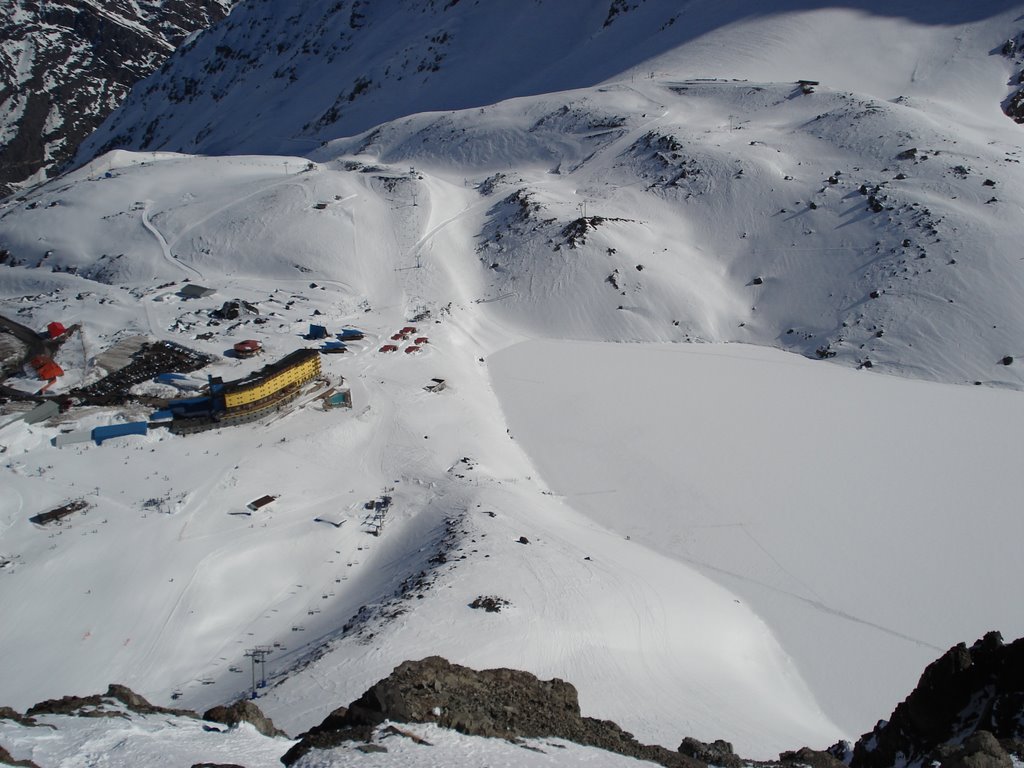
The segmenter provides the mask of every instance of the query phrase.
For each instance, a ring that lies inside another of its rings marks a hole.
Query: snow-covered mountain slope
[[[109,284],[63,271],[21,266],[6,270],[8,297],[31,293],[20,319],[36,326],[47,313],[83,321],[82,349],[70,341],[59,360],[68,372],[67,387],[96,375],[80,364],[127,333],[172,338],[216,355],[244,336],[262,340],[270,358],[294,349],[310,322],[359,324],[371,339],[323,365],[352,384],[355,412],[341,415],[308,409],[268,424],[179,438],[156,433],[135,444],[53,450],[45,442],[52,431],[18,424],[5,427],[10,493],[5,498],[4,546],[15,566],[4,588],[40,590],[32,601],[11,599],[13,614],[2,630],[11,661],[5,690],[16,707],[42,695],[97,688],[96,674],[123,680],[159,701],[180,690],[182,703],[201,708],[245,692],[247,648],[278,643],[269,664],[274,672],[307,670],[277,695],[273,714],[289,732],[307,726],[406,659],[435,651],[479,666],[520,665],[542,674],[579,678],[584,711],[618,717],[645,737],[677,742],[680,728],[710,737],[738,712],[736,742],[766,755],[799,741],[829,742],[835,732],[759,617],[678,561],[633,551],[550,496],[505,427],[481,358],[508,342],[515,329],[491,321],[473,283],[483,274],[460,212],[481,199],[478,191],[437,178],[413,207],[410,191],[422,182],[404,174],[320,169],[276,158],[191,159],[168,157],[116,168],[91,181],[86,170],[55,185],[62,204],[14,213],[66,214],[66,226]],[[97,507],[53,539],[26,521],[34,506],[58,505],[66,494],[87,496]],[[227,296],[259,303],[267,322],[210,327],[207,313]],[[419,355],[379,354],[376,347],[412,319],[431,341]],[[384,493],[394,498],[388,524],[379,540],[361,529],[364,501]],[[166,280],[187,277],[218,287],[219,297],[183,304]],[[271,512],[249,518],[232,514],[263,493],[281,494]],[[494,593],[513,604],[497,616],[467,607],[476,597]],[[225,359],[209,372],[233,379],[254,366]],[[112,419],[111,413],[70,413],[79,428]],[[325,511],[344,517],[340,531],[312,520]],[[422,391],[434,376],[448,379],[449,388],[437,394]],[[715,631],[688,636],[682,629],[696,619]],[[665,707],[651,712],[643,704],[658,689]],[[29,629],[42,623],[60,628],[42,638]],[[109,556],[111,546],[131,541],[124,558]],[[164,499],[171,514],[158,514],[149,499]],[[72,600],[58,620],[52,610]]]
[[[30,727],[0,719],[0,741],[15,760],[28,760],[46,768],[65,768],[92,759],[112,768],[165,765],[244,765],[248,768],[281,768],[280,758],[291,742],[262,736],[248,723],[229,729],[189,718],[119,712],[115,717],[50,716],[37,718],[37,724]],[[416,766],[444,768],[471,768],[484,764],[538,768],[584,766],[588,768],[640,768],[653,764],[559,739],[505,740],[466,735],[432,725],[421,725],[378,728],[368,749],[367,744],[346,744],[331,750],[317,750],[295,762],[295,768],[364,768],[396,766]]]
[[[270,422],[180,438],[163,432],[101,446],[51,447],[58,431],[147,416],[149,409],[74,409],[47,424],[2,426],[4,493],[0,505],[5,697],[16,706],[121,680],[162,704],[172,696],[197,709],[244,694],[250,683],[247,649],[272,647],[261,704],[290,733],[312,725],[405,659],[436,653],[476,666],[513,666],[575,682],[585,714],[612,718],[644,740],[674,746],[682,735],[729,739],[751,757],[864,732],[905,693],[937,648],[993,628],[1020,635],[1012,590],[991,589],[987,568],[965,568],[954,591],[930,558],[957,545],[965,563],[989,563],[991,543],[1020,539],[1009,488],[1014,444],[985,434],[1013,434],[1020,393],[951,386],[975,382],[1019,390],[1021,136],[999,107],[1013,63],[999,52],[1024,6],[997,4],[938,12],[786,8],[764,17],[697,3],[686,8],[716,21],[677,47],[629,49],[640,71],[585,73],[584,63],[616,59],[593,35],[574,48],[577,81],[540,58],[533,81],[512,82],[495,105],[474,90],[473,109],[410,115],[368,128],[397,92],[367,104],[357,136],[314,130],[315,140],[333,139],[307,156],[236,154],[284,146],[306,101],[252,99],[263,58],[240,48],[221,71],[226,78],[258,59],[221,104],[225,132],[195,145],[234,156],[115,151],[4,204],[0,216],[2,313],[38,330],[54,319],[83,327],[59,352],[58,394],[101,376],[105,349],[131,335],[174,340],[218,357],[205,372],[231,380],[259,366],[223,355],[236,340],[259,339],[273,360],[301,345],[309,323],[363,327],[368,338],[322,364],[352,384],[353,412],[322,412],[314,402]],[[548,364],[505,348],[535,339],[564,342],[578,360],[578,342],[744,342],[802,354],[723,347],[738,367],[724,370],[681,346],[643,348],[675,363],[586,362],[608,378],[608,408],[632,409],[615,395],[615,380],[659,372],[679,387],[638,393],[637,421],[588,419],[589,436],[556,414],[602,398],[577,398],[565,372],[543,387]],[[712,421],[673,442],[646,425],[687,395],[686,379],[702,377],[703,408],[729,422],[750,393],[728,385],[743,379],[757,392],[777,392],[782,370],[807,382],[805,409],[856,408],[831,462],[815,419],[780,418],[773,399],[718,436]],[[792,519],[786,484],[766,481],[761,454],[795,455],[815,444],[816,474],[836,479],[834,511],[816,518],[805,495]],[[850,520],[876,487],[905,491],[882,545]],[[936,496],[918,487],[931,472],[954,474],[941,445],[971,445],[956,487],[964,504],[935,509]],[[210,121],[205,94],[169,113],[150,112],[169,147]],[[887,458],[911,463],[886,476],[868,452],[891,404],[908,415]],[[907,592],[923,600],[955,594],[936,618],[882,578],[860,578],[864,566],[898,580],[901,569],[934,575]],[[595,23],[608,36],[641,31],[664,4],[649,2]],[[195,52],[240,19],[286,29],[276,4],[243,4],[225,25],[196,41]],[[566,481],[557,452],[601,475],[605,455],[617,464],[613,489]],[[27,517],[81,496],[93,506],[55,530],[31,526]],[[430,338],[417,354],[377,352],[405,324]],[[402,4],[427,19],[484,19],[466,1],[450,7]],[[361,528],[367,499],[395,499],[380,538]],[[261,316],[214,322],[209,312],[233,297],[258,304]],[[115,120],[125,120],[197,54],[185,52]],[[818,555],[853,524],[857,558]],[[405,105],[449,106],[457,78]],[[761,477],[765,495],[730,495],[729,478]],[[176,293],[185,279],[217,289],[215,297],[185,301]],[[749,560],[728,549],[734,525],[742,523]],[[261,494],[280,495],[265,512],[236,515]],[[758,452],[721,444],[747,427]],[[488,595],[508,602],[498,614],[469,607]],[[717,458],[705,473],[666,457]],[[261,122],[245,105],[258,103],[283,122]],[[565,441],[545,446],[545,428],[562,424]],[[1009,555],[1001,574],[1012,584],[1022,575]],[[614,489],[606,505],[574,496]],[[302,31],[308,6],[298,6],[289,28]],[[963,515],[985,520],[984,533],[963,527]],[[880,371],[936,381],[916,383],[875,375]],[[919,403],[971,416],[945,419]],[[551,83],[589,87],[537,94]],[[434,377],[448,380],[444,392],[424,391]],[[314,519],[325,514],[345,521],[338,530]],[[7,382],[24,390],[39,386],[27,377]],[[705,541],[716,561],[693,555]],[[794,83],[825,72],[818,87]],[[817,48],[818,73],[802,56]],[[542,16],[567,5],[535,4]],[[194,85],[204,94],[216,71]]]
[[[13,0],[0,6],[0,190],[9,191],[12,184],[27,181],[39,173],[48,175],[73,156],[79,145],[124,98],[133,84],[157,68],[185,37],[226,16],[233,0],[143,0],[139,2],[79,0]]]
[[[387,120],[421,112],[483,106],[512,97],[541,94],[669,73],[677,77],[720,77],[770,81],[821,80],[827,87],[882,99],[916,97],[945,104],[973,122],[978,115],[993,116],[1015,89],[1007,83],[1020,66],[987,55],[1021,31],[1013,1],[989,0],[967,4],[864,0],[831,5],[795,0],[753,5],[741,2],[654,0],[535,0],[529,3],[478,3],[434,0],[301,0],[256,0],[239,4],[229,20],[175,54],[159,72],[144,83],[83,147],[79,162],[112,148],[186,151],[206,154],[307,151],[325,139],[361,132]],[[884,57],[866,53],[884,49]]]
[[[111,184],[105,169],[118,158],[103,158],[60,183],[12,205],[0,223],[1,243],[18,263],[77,269],[108,280],[175,277],[190,265],[201,271],[246,269],[243,261],[270,248],[289,257],[276,260],[275,274],[298,275],[304,270],[343,281],[374,303],[391,288],[379,283],[380,261],[364,259],[365,248],[339,250],[336,227],[362,226],[347,211],[364,203],[415,227],[418,201],[443,196],[470,259],[441,255],[434,301],[491,301],[502,320],[531,335],[629,341],[721,340],[763,344],[921,378],[1020,387],[1018,369],[1000,363],[1019,354],[1024,272],[1016,250],[1022,200],[1019,127],[993,109],[984,131],[933,105],[888,102],[821,87],[807,96],[791,83],[672,80],[626,82],[458,112],[413,116],[326,146],[313,155],[312,171],[299,159],[167,161],[160,175],[129,170],[113,197],[93,192]],[[248,209],[233,202],[236,190],[178,194],[163,179],[193,179],[227,165],[272,173],[243,193],[276,213],[250,225]],[[147,198],[162,202],[147,215],[165,218],[169,247],[181,261],[118,261],[130,238],[160,246],[143,226]],[[429,259],[432,243],[417,236],[397,247],[415,250],[410,264]],[[99,261],[80,233],[99,222]],[[225,253],[233,253],[230,269],[218,263]],[[49,226],[50,217],[76,226]]]

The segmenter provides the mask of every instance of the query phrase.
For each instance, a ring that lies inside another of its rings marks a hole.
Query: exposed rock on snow
[[[529,673],[510,669],[474,670],[451,663],[440,657],[430,657],[422,660],[405,662],[349,706],[332,712],[320,725],[310,730],[281,760],[290,766],[310,750],[331,748],[346,740],[364,738],[368,730],[387,720],[411,723],[434,723],[468,734],[509,739],[541,737],[555,737],[670,766],[699,766],[699,762],[663,747],[643,745],[612,722],[581,717],[576,688],[560,679],[544,681]]]
[[[964,642],[956,645],[925,669],[916,688],[895,710],[888,721],[881,721],[875,729],[861,738],[855,747],[851,768],[885,768],[905,761],[906,765],[926,765],[937,759],[944,765],[1010,765],[1007,750],[1016,752],[1019,759],[1024,755],[1024,638],[1005,645],[999,632],[990,632],[969,648]]]
[[[536,750],[523,739],[553,738],[675,768],[703,768],[707,766],[779,768],[806,766],[813,768],[886,768],[938,764],[954,768],[1009,768],[1024,757],[1024,638],[1005,646],[997,632],[991,632],[969,648],[961,642],[926,669],[917,688],[896,710],[888,724],[884,721],[855,745],[851,762],[849,744],[842,741],[825,751],[806,748],[782,752],[775,761],[749,761],[735,754],[730,743],[720,739],[709,743],[686,736],[677,751],[642,744],[613,722],[581,716],[575,687],[561,679],[541,680],[529,673],[510,669],[475,670],[435,657],[405,662],[347,707],[339,707],[279,758],[286,765],[349,765],[335,760],[331,751],[343,747],[361,753],[390,754],[378,741],[396,735],[431,748],[432,741],[391,723],[430,724],[469,735],[506,740]],[[47,728],[32,728],[36,723],[8,710],[0,710],[0,719],[15,720],[24,731],[10,730],[23,750],[37,737],[49,743],[69,738],[70,729],[60,718],[123,718],[159,714],[166,719],[154,729],[133,732],[131,739],[158,741],[162,727],[175,732],[197,717],[191,712],[158,708],[123,686],[111,685],[105,696],[69,697],[36,705],[29,711],[46,718]],[[204,720],[235,726],[244,722],[255,727],[241,737],[249,754],[259,754],[263,765],[285,747],[275,738],[282,735],[251,701],[207,711]],[[0,746],[0,763],[32,767],[33,761],[18,761]],[[387,765],[411,765],[416,763],[398,758]],[[193,765],[224,766],[235,764],[204,762]],[[116,721],[91,729],[117,728]],[[98,704],[120,705],[102,712]],[[111,765],[128,765],[114,756]],[[306,761],[312,751],[322,757]]]
[[[39,766],[34,762],[30,760],[16,760],[11,755],[3,746],[0,746],[0,764],[7,766],[14,766],[20,768],[39,768]]]
[[[204,720],[220,723],[234,728],[241,722],[247,722],[254,726],[259,733],[269,737],[288,736],[284,732],[274,726],[273,721],[262,713],[259,707],[250,700],[241,700],[229,706],[217,706],[206,711],[203,715]]]
[[[168,708],[152,705],[144,698],[125,686],[112,683],[104,695],[97,694],[86,696],[65,696],[59,699],[45,700],[34,705],[26,711],[26,716],[32,718],[43,715],[72,715],[82,717],[120,717],[124,715],[116,705],[120,704],[129,711],[139,714],[163,714],[190,717],[199,717],[192,710]]]

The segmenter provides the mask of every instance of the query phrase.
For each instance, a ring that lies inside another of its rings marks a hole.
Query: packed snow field
[[[763,758],[805,743],[820,747],[865,731],[909,691],[923,666],[949,645],[998,627],[1010,638],[1024,633],[1013,590],[1024,570],[1010,546],[1024,534],[1010,483],[1020,462],[1022,312],[1020,130],[998,110],[1014,63],[997,53],[1024,7],[1002,6],[949,26],[831,9],[742,19],[741,54],[724,70],[720,30],[664,54],[655,67],[578,90],[524,96],[463,111],[416,114],[322,146],[306,157],[113,151],[0,207],[0,314],[40,331],[52,320],[83,328],[60,349],[57,394],[100,378],[104,351],[131,336],[171,340],[216,357],[200,374],[235,379],[304,345],[310,323],[365,332],[344,354],[321,356],[325,375],[352,388],[352,411],[326,410],[310,398],[268,421],[181,437],[162,430],[122,440],[54,448],[59,432],[149,417],[152,407],[77,408],[39,425],[1,416],[0,578],[2,703],[22,709],[41,699],[125,683],[155,702],[200,709],[248,694],[250,648],[270,647],[259,705],[292,735],[350,701],[403,660],[437,654],[473,667],[511,666],[576,684],[584,714],[615,720],[642,740],[675,747],[683,735],[732,740],[740,754]],[[873,65],[855,82],[848,74],[853,49],[911,36],[918,58]],[[831,59],[793,55],[794,42],[842,27],[851,44]],[[56,526],[34,526],[27,518],[80,497],[91,505]],[[407,325],[430,340],[414,353],[377,351]],[[214,322],[209,313],[231,298],[253,303],[261,314]],[[370,535],[365,502],[392,497],[381,535]],[[244,338],[262,342],[263,360],[239,360],[224,353]],[[216,289],[214,296],[185,300],[178,292],[186,280]],[[496,614],[469,607],[481,595],[508,602]],[[249,515],[245,505],[266,493],[279,498]],[[169,387],[149,382],[139,395],[174,396]],[[805,95],[794,80],[813,75],[822,82]],[[30,392],[40,385],[25,375],[6,384]]]
[[[187,718],[131,715],[131,719],[107,718],[45,717],[35,729],[25,729],[0,719],[0,738],[13,754],[29,753],[40,766],[103,764],[115,768],[219,762],[257,768],[281,768],[280,757],[294,741],[260,735],[248,722],[230,730]],[[486,764],[495,768],[534,768],[586,766],[590,768],[629,768],[650,763],[557,739],[533,739],[517,742],[464,735],[430,724],[378,730],[371,743],[382,752],[368,752],[351,745],[310,753],[295,763],[296,768],[374,768],[399,764],[436,768],[470,768]],[[48,730],[50,738],[39,739],[37,729]]]

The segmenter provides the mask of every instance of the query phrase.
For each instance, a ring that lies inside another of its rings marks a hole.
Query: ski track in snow
[[[172,254],[168,243],[162,234],[151,221],[149,217],[149,209],[152,203],[151,199],[144,202],[141,214],[141,221],[143,225],[155,238],[160,249],[161,254],[166,262],[187,273],[191,273],[202,279],[202,273],[195,268],[183,263],[179,259],[175,259]]]

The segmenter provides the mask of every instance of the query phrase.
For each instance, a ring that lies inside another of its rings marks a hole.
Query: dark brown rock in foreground
[[[419,661],[406,661],[347,707],[332,712],[320,725],[310,730],[281,760],[289,766],[312,748],[332,748],[345,741],[367,739],[375,726],[387,720],[411,723],[432,723],[470,735],[506,738],[559,738],[672,767],[696,768],[705,764],[661,746],[644,745],[614,723],[581,716],[576,688],[561,679],[541,680],[527,672],[503,668],[478,671],[453,664],[436,655]]]
[[[907,765],[922,764],[938,761],[943,765],[1008,766],[1009,751],[1017,752],[1024,737],[1024,638],[1005,645],[999,632],[990,632],[969,648],[963,643],[956,645],[925,669],[915,690],[896,708],[887,722],[883,721],[856,743],[851,768],[888,768],[898,763]]]

